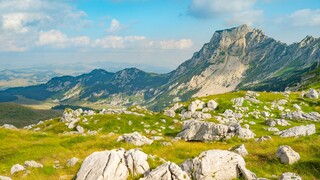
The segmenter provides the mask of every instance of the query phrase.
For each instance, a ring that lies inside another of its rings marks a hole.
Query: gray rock
[[[263,117],[270,117],[270,113],[266,111],[262,111],[261,114]]]
[[[211,101],[208,101],[207,106],[210,110],[214,110],[218,107],[218,103],[213,100],[209,100]]]
[[[0,180],[12,180],[10,177],[2,176],[0,176]]]
[[[246,157],[244,156],[248,155],[248,151],[246,149],[244,144],[243,144],[239,146],[236,146],[230,149],[232,151],[242,156],[242,157]]]
[[[73,167],[78,163],[79,159],[75,157],[72,158],[67,161],[67,166],[69,167]]]
[[[221,150],[210,150],[208,151],[202,152],[199,156],[193,159],[193,177],[196,179],[201,179],[212,180],[210,179],[224,180],[240,178],[240,173],[238,171],[245,172],[245,176],[250,177],[256,177],[254,174],[245,168],[245,162],[243,158],[239,155],[235,153],[229,151]]]
[[[153,140],[146,138],[148,137],[142,136],[140,133],[136,132],[132,132],[134,133],[124,134],[117,139],[117,142],[125,140],[123,141],[127,141],[125,142],[133,144],[137,146],[149,145],[153,143]]]
[[[24,168],[23,166],[19,164],[14,164],[16,165],[12,166],[11,171],[11,175],[12,175],[18,172],[23,171],[25,170],[25,166]]]
[[[24,163],[25,167],[36,168],[43,168],[43,165],[32,160],[30,161],[25,161]]]
[[[286,126],[290,125],[288,121],[284,119],[268,119],[267,121],[266,119],[266,124],[271,127],[273,127],[277,125],[282,126]]]
[[[294,173],[290,172],[286,172],[284,173],[280,176],[279,180],[302,180],[302,178],[298,175]]]
[[[181,169],[187,173],[191,178],[192,176],[192,174],[191,174],[193,171],[193,161],[192,159],[188,159],[181,164],[180,165]]]
[[[175,111],[170,109],[169,110],[165,110],[164,113],[164,115],[168,116],[172,118],[174,118],[176,115]]]
[[[307,92],[309,93],[306,93],[306,97],[309,98],[314,99],[318,99],[319,95],[317,91],[313,89],[311,89]]]
[[[205,103],[199,100],[194,100],[196,101],[192,101],[190,105],[188,106],[188,110],[192,112],[195,112],[196,110],[200,110],[204,108],[205,107]]]
[[[250,129],[244,128],[239,128],[236,133],[237,136],[242,139],[251,139],[255,137],[255,135]]]
[[[280,161],[284,164],[292,164],[296,162],[300,159],[300,155],[296,152],[289,146],[280,146],[277,151],[276,153],[276,157],[280,159]]]
[[[207,122],[192,120],[184,122],[183,128],[182,130],[177,136],[186,141],[207,141],[218,140],[225,137],[227,135],[228,131],[228,126],[220,124],[215,124],[211,122]]]
[[[274,132],[279,132],[279,129],[275,127],[269,127],[268,126],[267,131]]]
[[[261,137],[256,139],[256,142],[262,142],[267,141],[272,139],[272,137],[270,136],[261,136]]]
[[[139,174],[143,174],[149,170],[149,166],[147,162],[147,155],[142,152],[138,150],[133,150],[125,151],[123,148],[118,150],[104,151],[100,152],[96,152],[87,157],[84,161],[81,167],[76,176],[76,180],[90,180],[94,179],[109,180],[113,180],[115,179],[120,180],[124,180],[128,178],[129,174],[135,175]]]
[[[293,108],[295,108],[297,110],[301,110],[301,107],[297,104],[293,104]]]
[[[277,134],[281,136],[279,137],[291,137],[306,136],[311,135],[316,133],[316,129],[315,124],[308,124],[310,125],[306,125],[296,126],[291,128],[283,131],[279,131]]]
[[[188,174],[184,171],[177,165],[174,163],[170,162],[166,162],[166,163],[160,166],[148,173],[147,173],[145,177],[140,179],[141,180],[190,180],[190,178]]]

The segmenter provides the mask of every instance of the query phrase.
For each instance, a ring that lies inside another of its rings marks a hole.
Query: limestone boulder
[[[148,156],[142,152],[138,150],[133,150],[125,151],[123,148],[118,150],[112,150],[108,151],[96,152],[88,156],[83,162],[79,171],[76,176],[76,180],[90,180],[94,179],[107,180],[115,180],[113,179],[122,180],[126,180],[130,174],[133,175],[143,174],[149,170],[149,166],[147,160]]]
[[[228,131],[228,126],[220,124],[216,124],[211,122],[207,122],[192,120],[184,122],[184,124],[182,130],[177,136],[186,141],[207,141],[218,140],[225,137],[227,135]]]
[[[117,139],[117,142],[122,141],[124,141],[128,143],[135,144],[133,145],[138,146],[149,145],[153,143],[153,140],[149,139],[146,137],[137,132],[132,132],[134,133],[124,134]]]
[[[311,135],[316,133],[316,129],[315,124],[308,124],[310,125],[306,125],[296,126],[291,128],[283,131],[279,131],[277,134],[281,136],[279,137],[291,137],[306,136]]]
[[[295,152],[290,146],[280,146],[277,151],[276,153],[276,157],[280,159],[280,161],[284,164],[292,164],[296,162],[300,159],[300,157],[299,153]]]
[[[177,165],[175,163],[169,162],[167,162],[162,165],[151,171],[152,172],[147,173],[145,177],[140,179],[141,180],[190,180],[190,178],[188,174],[184,171]]]

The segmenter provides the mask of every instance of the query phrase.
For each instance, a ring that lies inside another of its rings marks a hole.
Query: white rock
[[[306,125],[296,126],[291,128],[283,131],[280,131],[276,134],[279,134],[281,138],[282,137],[291,137],[306,136],[311,135],[316,133],[316,129],[315,124],[308,124],[310,125]]]
[[[246,149],[244,144],[242,144],[242,145],[231,148],[232,151],[242,156],[242,157],[246,157],[244,156],[248,155],[248,151]]]
[[[126,180],[130,173],[135,173],[135,175],[139,174],[143,174],[149,170],[149,166],[146,160],[148,156],[142,152],[138,150],[133,150],[125,151],[123,148],[118,150],[112,150],[108,151],[96,152],[87,157],[84,161],[81,167],[76,176],[76,180],[93,180],[97,179],[106,180],[115,180],[113,179],[122,180]]]
[[[225,137],[227,135],[228,131],[228,126],[220,124],[216,124],[211,122],[207,122],[192,120],[188,121],[186,121],[185,120],[182,131],[176,136],[185,140],[186,141],[207,141],[218,140]]]
[[[10,177],[2,176],[0,176],[0,180],[12,180]]]
[[[11,171],[11,175],[12,175],[18,172],[23,171],[25,170],[25,166],[24,168],[23,166],[19,164],[14,164],[16,165],[12,166]]]
[[[26,167],[35,168],[43,168],[43,165],[32,160],[33,161],[25,161],[24,164]]]
[[[236,133],[237,136],[242,139],[251,139],[255,137],[255,135],[250,129],[244,128],[239,128]]]
[[[280,177],[279,180],[302,180],[302,178],[298,175],[294,173],[290,172],[285,172],[287,173],[283,173]]]
[[[14,125],[8,124],[4,124],[2,127],[6,129],[17,129]]]
[[[214,110],[218,107],[218,103],[213,100],[209,100],[211,101],[208,101],[207,106],[209,109]]]
[[[84,128],[79,125],[76,126],[76,130],[77,130],[79,134],[83,134],[84,132]]]
[[[245,162],[243,158],[239,155],[235,153],[229,151],[221,150],[210,150],[208,151],[202,152],[199,156],[193,159],[193,177],[196,179],[215,180],[213,179],[220,180],[227,180],[232,179],[239,178],[239,171],[244,171],[247,179],[257,178],[254,174],[245,168]]]
[[[297,110],[301,110],[301,107],[297,104],[293,104],[293,107]]]
[[[318,99],[319,95],[317,91],[313,89],[310,89],[306,95],[306,97],[313,99]]]
[[[270,117],[270,113],[265,111],[264,111],[260,113],[262,114],[261,115],[264,117]]]
[[[300,159],[300,155],[296,152],[289,146],[280,146],[277,151],[276,153],[276,157],[280,159],[280,161],[284,164],[292,164],[296,162]]]
[[[168,116],[172,118],[174,118],[176,115],[175,111],[170,109],[169,110],[165,110],[164,113],[164,115]]]
[[[125,142],[133,144],[137,146],[149,145],[153,143],[153,140],[146,138],[148,137],[142,136],[140,133],[136,132],[132,132],[134,133],[124,134],[117,139],[117,142],[125,140],[123,141],[127,141]]]
[[[174,163],[170,162],[166,162],[166,163],[160,166],[148,173],[145,177],[140,179],[141,180],[190,180],[190,178],[186,172],[182,170],[179,166]]]
[[[236,98],[231,100],[231,102],[235,104],[235,106],[240,106],[241,107],[242,106],[245,99],[242,97],[238,98]]]
[[[78,163],[79,159],[75,157],[72,158],[67,161],[67,166],[69,167],[73,167]]]

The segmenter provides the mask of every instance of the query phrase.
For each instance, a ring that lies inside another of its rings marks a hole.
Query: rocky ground
[[[244,91],[204,97],[174,104],[159,114],[137,106],[126,109],[105,109],[93,111],[76,110],[66,109],[60,118],[48,120],[19,129],[7,124],[0,128],[0,179],[76,179],[80,180],[103,179],[141,179],[145,180],[162,179],[297,179],[319,179],[320,175],[320,122],[320,102],[318,90],[311,89],[305,92],[260,92]]]

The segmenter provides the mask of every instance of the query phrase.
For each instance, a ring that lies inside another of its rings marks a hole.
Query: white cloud
[[[289,15],[284,19],[282,20],[287,21],[289,21],[293,26],[302,27],[306,26],[313,27],[320,27],[320,9],[314,9],[316,10],[308,9],[303,9],[296,11]]]
[[[110,26],[107,30],[107,32],[112,33],[114,33],[119,31],[123,29],[124,27],[118,20],[114,19],[112,19]]]
[[[236,25],[247,24],[251,26],[255,23],[257,23],[263,21],[263,11],[261,10],[249,10],[247,11],[241,12],[233,14],[231,18],[229,18],[225,19],[227,25]]]
[[[182,39],[180,40],[174,40],[160,41],[160,47],[163,49],[178,49],[180,50],[187,49],[193,46],[193,41],[190,39]]]
[[[188,14],[195,17],[200,18],[209,18],[213,17],[230,13],[238,13],[244,11],[250,10],[254,5],[256,2],[256,0],[234,0],[230,1],[222,0],[192,0],[192,1],[188,9]]]
[[[70,29],[78,29],[89,25],[89,21],[84,18],[86,18],[86,14],[82,11],[76,10],[70,5],[62,1],[52,0],[12,0],[8,1],[4,0],[0,0],[0,51],[25,51],[34,46],[39,36],[40,32],[45,32],[50,30],[59,28]]]

